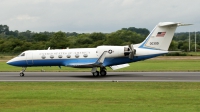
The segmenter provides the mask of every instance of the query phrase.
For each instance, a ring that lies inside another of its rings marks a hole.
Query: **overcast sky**
[[[146,28],[151,31],[157,23],[162,22],[176,22],[191,23],[195,25],[184,27],[179,27],[176,32],[194,31],[195,30],[200,31],[200,0],[0,0],[0,7],[1,8],[0,15],[0,24],[7,25],[9,26],[10,30],[15,30],[24,31],[28,30],[36,32],[51,31],[77,32],[82,33],[101,32],[108,33],[113,32],[122,28],[134,27],[141,28]]]

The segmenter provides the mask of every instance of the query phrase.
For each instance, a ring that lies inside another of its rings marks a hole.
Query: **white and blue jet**
[[[24,73],[27,67],[40,66],[62,66],[80,68],[91,68],[91,73],[95,76],[100,76],[98,75],[105,76],[107,75],[106,67],[110,67],[114,70],[122,68],[129,66],[128,62],[129,63],[135,62],[155,57],[165,54],[169,53],[168,49],[172,40],[174,34],[177,27],[180,26],[191,25],[189,24],[183,24],[175,22],[160,22],[151,32],[143,42],[138,44],[133,45],[133,44],[125,46],[109,46],[107,45],[99,46],[95,48],[88,48],[68,49],[64,49],[52,50],[49,48],[46,50],[28,50],[23,52],[18,56],[8,61],[7,64],[15,66],[22,67],[23,68],[21,72],[20,71],[20,76],[24,76]],[[100,71],[98,71],[98,68],[100,68]]]

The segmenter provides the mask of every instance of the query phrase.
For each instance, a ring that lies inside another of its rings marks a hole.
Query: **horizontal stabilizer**
[[[180,23],[180,24],[177,25],[180,26],[185,26],[194,25],[192,24],[184,24]]]
[[[183,51],[181,51],[168,51],[168,53],[179,53]]]
[[[194,25],[192,24],[185,24],[177,22],[162,22],[158,24],[160,25],[159,26],[163,27],[164,26],[173,26],[174,25],[183,26]]]
[[[115,70],[123,68],[130,66],[129,64],[121,64],[119,65],[111,66],[109,67],[113,70]]]
[[[165,26],[169,26],[178,25],[182,23],[169,22],[161,22],[160,24],[159,22],[159,26],[163,27]]]

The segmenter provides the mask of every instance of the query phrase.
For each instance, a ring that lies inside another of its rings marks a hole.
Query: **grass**
[[[103,82],[105,83],[99,82],[0,82],[0,112],[20,112],[27,111],[31,112],[39,111],[43,112],[52,111],[64,111],[85,112],[92,111],[99,112],[103,111],[134,112],[174,112],[200,112],[200,83],[198,82]]]
[[[33,112],[37,111],[44,112],[55,111],[86,112],[91,111],[100,112],[104,111],[129,112],[195,112],[200,112],[200,82],[0,82],[0,112]],[[161,71],[199,71],[200,64],[198,59],[180,59],[176,60],[172,59],[157,59],[147,60],[129,64],[132,66],[122,69],[117,71]],[[29,67],[26,71],[41,71],[42,68],[46,71],[89,71],[92,69],[80,69],[65,67],[60,68],[56,67]],[[19,67],[14,67],[6,64],[7,57],[3,57],[0,62],[0,71],[19,71],[22,69]],[[112,71],[109,68],[108,71]]]
[[[2,61],[6,61],[11,59],[12,58],[17,57],[15,56],[9,56],[1,55],[0,53],[0,60]]]
[[[129,67],[117,70],[118,71],[124,72],[125,71],[141,72],[150,71],[156,71],[160,72],[167,71],[200,71],[199,66],[200,68],[200,64],[198,59],[180,59],[176,60],[168,59],[163,58],[165,59],[158,59],[160,60],[155,59],[147,60],[134,63],[131,63]],[[58,72],[65,71],[63,72],[72,71],[83,71],[87,72],[92,70],[90,69],[85,69],[65,67],[60,68],[56,66],[57,67],[28,67],[26,71],[38,71],[36,72],[45,71],[53,71]],[[6,71],[10,71],[8,72],[15,71],[20,71],[21,69],[20,67],[16,67],[12,66],[6,64],[6,61],[0,61],[0,70],[1,72]],[[108,67],[107,66],[108,71],[113,71]]]
[[[200,52],[188,52],[188,55],[191,56],[200,56]]]

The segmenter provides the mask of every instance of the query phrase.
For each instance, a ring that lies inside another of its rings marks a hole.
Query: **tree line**
[[[63,31],[55,32],[33,32],[28,30],[24,32],[20,32],[16,30],[14,31],[10,31],[8,26],[6,25],[0,25],[0,53],[10,53],[14,54],[19,53],[26,50],[37,50],[46,49],[51,46],[51,49],[66,49],[67,47],[72,48],[85,48],[96,47],[100,45],[123,45],[136,44],[142,42],[150,32],[149,31],[148,29],[144,28],[134,28],[136,27],[123,28],[114,32],[110,33],[106,33],[96,32],[90,33],[62,32]],[[188,51],[188,33],[176,33],[170,46],[170,50],[175,50]],[[194,33],[191,33],[191,50],[194,50]],[[200,47],[200,39],[198,38],[200,35],[199,31],[197,33],[197,48],[199,51]]]

